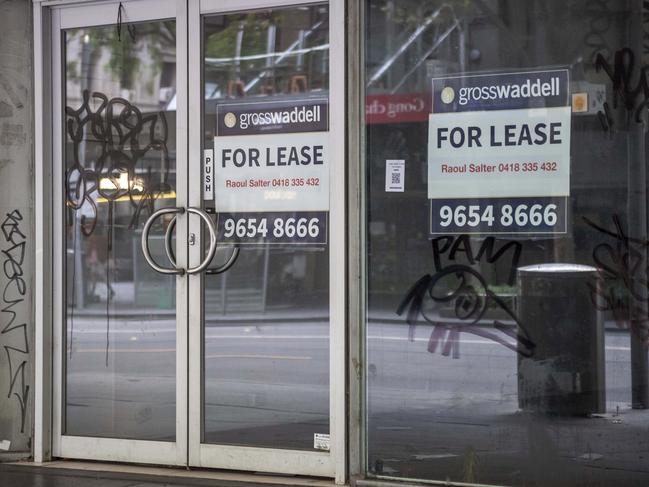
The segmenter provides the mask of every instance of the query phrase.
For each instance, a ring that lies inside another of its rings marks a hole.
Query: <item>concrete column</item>
[[[34,279],[33,244],[34,227],[33,220],[33,181],[32,58],[32,25],[31,2],[27,0],[10,1],[0,0],[0,460],[30,455],[32,436],[33,387],[33,301],[32,292]]]

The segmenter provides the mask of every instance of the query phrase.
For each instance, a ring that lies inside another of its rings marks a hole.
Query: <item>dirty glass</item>
[[[366,217],[366,467],[369,476],[511,486],[633,486],[649,484],[649,375],[647,365],[648,276],[647,193],[647,79],[649,16],[646,3],[636,0],[499,0],[365,0]],[[508,159],[510,146],[540,146],[521,159]],[[568,172],[554,180],[559,151]],[[555,135],[547,133],[553,113],[561,113]],[[525,134],[520,120],[533,124],[535,135]],[[466,154],[465,165],[452,164],[459,152]],[[518,96],[498,92],[518,84]],[[459,177],[465,185],[445,184]],[[546,85],[546,74],[557,79]],[[490,195],[480,193],[489,184]]]
[[[147,264],[142,254],[140,240],[144,223],[154,210],[164,206],[175,206],[176,162],[175,112],[176,68],[176,31],[174,21],[151,22],[65,30],[64,35],[65,80],[64,85],[64,236],[65,314],[64,361],[65,365],[63,433],[69,435],[174,441],[176,432],[176,350],[175,277],[155,273]],[[162,225],[169,222],[159,221],[153,227],[150,239],[151,252],[158,262],[164,262]]]
[[[301,245],[249,243],[239,246],[238,257],[226,272],[204,275],[203,380],[203,442],[307,450],[314,450],[314,434],[329,434],[329,249],[327,243]],[[217,149],[217,105],[257,104],[264,107],[293,106],[299,102],[314,100],[327,104],[329,84],[329,11],[327,3],[208,16],[203,17],[203,149]],[[234,248],[220,232],[219,248],[210,268],[216,269],[227,262]],[[219,219],[219,194],[204,203],[205,209]],[[289,177],[288,169],[280,173],[282,177]]]

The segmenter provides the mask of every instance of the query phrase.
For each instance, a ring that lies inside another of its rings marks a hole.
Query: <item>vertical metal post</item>
[[[267,47],[266,51],[267,55],[266,62],[266,67],[271,74],[272,86],[275,87],[275,72],[274,68],[275,64],[275,57],[276,31],[276,26],[273,24],[269,24],[267,34]]]
[[[298,53],[296,61],[296,72],[302,72],[304,63],[304,55],[302,51],[305,46],[305,30],[301,28],[298,34]]]
[[[266,65],[267,68],[272,68],[275,63],[274,55],[275,51],[276,27],[274,24],[269,24],[267,34],[267,47],[266,54],[267,52]]]
[[[52,74],[52,58],[55,53],[60,54],[51,32],[53,20],[49,9],[36,2],[33,4],[34,94],[34,200],[35,267],[34,272],[34,397],[33,401],[34,427],[33,435],[34,439],[33,452],[34,461],[39,463],[51,460],[54,424],[61,415],[52,413],[61,411],[53,400],[53,370],[56,366],[53,357],[53,334],[56,329],[53,323],[53,289],[54,261],[52,257],[52,249],[54,242],[52,238],[53,219],[53,180],[57,181],[52,172],[52,148],[56,145],[52,139],[52,125],[55,119],[53,115],[52,90],[55,83]],[[62,219],[63,211],[57,214]],[[63,198],[58,198],[60,204]]]
[[[262,311],[264,314],[266,310],[267,298],[268,279],[269,265],[269,247],[267,244],[264,251],[264,267],[263,271],[262,294]]]
[[[648,306],[649,290],[638,281],[646,278],[646,276],[633,275],[634,269],[628,268],[629,281],[633,291],[629,308],[631,361],[632,407],[636,409],[649,409],[649,374],[648,351],[645,345],[647,338],[649,311]],[[628,165],[628,196],[627,203],[628,225],[628,237],[647,241],[647,205],[646,154],[645,147],[646,127],[644,121],[635,121],[635,106],[633,110],[628,111],[628,134],[627,143]],[[629,44],[639,56],[643,51],[643,32],[641,2],[635,1],[630,18]],[[638,246],[637,250],[640,254],[640,269],[647,269],[647,246]],[[633,262],[629,262],[629,266],[634,266]]]
[[[242,20],[239,24],[239,28],[236,35],[235,50],[235,64],[236,70],[235,75],[235,81],[239,81],[241,73],[240,66],[240,57],[242,53],[242,46],[244,30],[245,23]]]
[[[222,314],[226,316],[227,308],[227,284],[228,272],[224,272],[222,275],[221,282],[221,302]]]
[[[397,39],[394,19],[395,17],[395,6],[393,1],[389,0],[385,7],[385,37],[386,47],[385,52],[390,53],[394,53],[394,40]],[[385,81],[385,86],[389,87],[393,86],[393,80],[392,69],[387,71]]]
[[[649,311],[648,307],[649,293],[647,287],[635,282],[647,277],[633,275],[634,269],[629,268],[629,282],[633,291],[629,308],[631,361],[632,407],[636,409],[645,409],[649,407],[649,372],[648,351],[646,346]],[[647,215],[646,206],[647,202],[645,148],[645,122],[639,123],[632,119],[629,123],[628,148],[628,199],[627,203],[628,221],[628,238],[647,241]],[[639,246],[634,250],[640,253],[641,269],[647,269],[647,247]],[[628,266],[635,266],[634,259],[629,259]]]
[[[467,53],[466,52],[466,23],[463,19],[458,21],[459,53],[459,62],[460,72],[464,73],[466,70]]]
[[[365,70],[364,31],[367,8],[366,2],[347,2],[348,28],[346,39],[348,47],[346,65],[348,74],[346,87],[348,105],[347,120],[348,199],[347,203],[348,227],[348,268],[347,275],[348,297],[348,356],[347,361],[348,399],[348,436],[349,480],[351,485],[364,476],[366,462],[364,429],[365,425],[365,339],[365,291],[367,287],[365,280],[365,265],[366,245],[364,232],[365,224],[365,128],[363,124],[365,113]]]

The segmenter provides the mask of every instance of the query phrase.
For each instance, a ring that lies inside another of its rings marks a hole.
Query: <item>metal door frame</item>
[[[329,98],[330,121],[329,142],[331,163],[330,170],[330,215],[329,224],[330,265],[330,343],[329,369],[330,385],[330,452],[289,450],[225,445],[201,444],[201,406],[202,362],[200,353],[190,353],[189,387],[190,397],[189,462],[194,466],[334,477],[337,483],[344,483],[346,478],[346,260],[345,230],[346,226],[345,121],[345,5],[344,0],[329,0],[330,15]],[[202,130],[201,49],[191,49],[189,56],[189,85],[190,89],[189,108],[189,162],[189,205],[196,207],[202,206],[202,186],[200,177],[202,165],[201,147],[203,138]],[[262,8],[285,7],[303,4],[322,3],[314,0],[202,0],[190,3],[189,18],[189,46],[201,46],[201,15],[232,13]],[[203,317],[202,300],[202,275],[189,276],[189,320],[190,326],[189,349],[197,352],[202,350],[201,326]],[[201,258],[200,245],[190,248],[190,265],[197,265]],[[200,236],[199,219],[191,219],[190,232]]]
[[[52,415],[51,456],[83,459],[175,465],[187,465],[187,292],[186,279],[182,276],[176,276],[176,442],[73,436],[63,434],[62,421],[64,396],[64,314],[64,229],[63,181],[64,169],[63,154],[64,126],[62,30],[72,28],[114,24],[119,1],[88,4],[64,4],[53,6],[49,11],[51,26],[51,78],[51,89],[49,96],[52,123],[50,127],[52,149],[51,184],[51,221],[52,271],[51,275],[52,343]],[[187,110],[187,8],[185,0],[122,0],[128,22],[149,21],[174,18],[176,22],[177,102],[176,123],[177,156],[176,205],[185,206],[187,197],[187,134],[186,130]],[[179,215],[177,242],[186,242],[186,221]],[[187,261],[186,245],[177,245],[176,254],[180,266]]]
[[[58,456],[98,460],[178,465],[193,465],[332,477],[340,484],[345,482],[347,465],[346,353],[347,283],[346,219],[345,8],[345,0],[330,0],[330,141],[332,165],[330,192],[330,420],[331,452],[308,452],[200,444],[200,355],[194,353],[188,362],[188,350],[200,350],[202,309],[200,300],[201,276],[178,276],[176,288],[177,316],[177,362],[177,435],[175,444],[151,441],[61,436],[63,304],[62,299],[63,201],[62,123],[52,123],[63,119],[60,29],[114,23],[118,1],[58,0],[32,0],[34,17],[35,213],[35,326],[34,461],[41,463]],[[178,88],[177,137],[177,207],[201,206],[200,177],[187,178],[189,174],[201,174],[201,142],[200,50],[187,48],[201,43],[201,15],[321,2],[310,0],[248,0],[245,4],[240,0],[121,0],[128,10],[128,21],[149,20],[177,17],[177,84]],[[196,265],[200,258],[196,251],[190,256],[186,245],[178,245],[176,252],[179,266]],[[186,215],[178,215],[177,242],[187,242],[189,220]]]

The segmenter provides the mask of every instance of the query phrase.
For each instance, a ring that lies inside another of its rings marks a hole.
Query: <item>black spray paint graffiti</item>
[[[8,360],[9,368],[9,386],[7,398],[15,397],[19,404],[21,415],[21,433],[24,433],[26,414],[30,388],[26,371],[30,351],[27,330],[27,323],[22,321],[17,310],[24,301],[27,290],[23,272],[23,267],[27,238],[19,228],[23,218],[19,210],[14,210],[10,213],[6,214],[6,218],[0,226],[6,247],[2,250],[3,260],[3,273],[7,281],[2,293],[2,308],[0,312],[2,319],[0,333],[5,339],[11,339],[12,345],[3,345]]]
[[[649,330],[647,322],[647,313],[649,302],[649,273],[648,264],[644,256],[649,249],[649,241],[628,237],[625,233],[618,215],[613,215],[613,229],[607,229],[595,223],[586,217],[582,217],[586,224],[600,233],[610,238],[611,243],[605,242],[600,243],[594,247],[592,257],[602,281],[602,286],[589,285],[593,305],[600,311],[611,311],[617,326],[624,329],[630,327],[632,332],[643,342],[649,346]],[[641,316],[645,318],[639,320],[629,318],[633,316]]]
[[[133,212],[128,228],[137,228],[142,213],[145,209],[151,214],[154,210],[154,201],[173,189],[169,181],[170,173],[170,163],[167,145],[168,129],[164,111],[145,115],[135,106],[123,98],[109,98],[102,93],[84,90],[82,105],[77,109],[66,107],[66,131],[73,145],[72,164],[68,163],[66,178],[66,200],[68,208],[80,214],[79,222],[82,235],[88,238],[95,231],[99,216],[96,201],[100,197],[107,203],[106,240],[107,249],[106,268],[106,365],[107,367],[110,342],[110,302],[113,291],[110,282],[110,260],[112,252],[114,221],[114,206],[117,201],[129,200]],[[74,218],[68,222],[71,226],[78,219]]]
[[[491,290],[482,274],[470,266],[479,262],[493,264],[509,256],[511,260],[507,283],[513,285],[522,247],[520,242],[510,241],[495,249],[495,237],[489,237],[484,240],[477,252],[473,253],[468,234],[457,237],[445,236],[431,240],[435,273],[422,276],[407,292],[397,310],[397,314],[401,315],[407,311],[406,320],[410,326],[409,331],[410,340],[414,339],[414,328],[420,314],[433,328],[428,345],[428,351],[434,354],[440,344],[442,355],[459,358],[460,333],[465,332],[492,340],[526,357],[531,356],[535,347],[529,338],[523,326],[505,301]],[[508,319],[517,324],[516,328],[495,320],[485,325],[485,316],[490,306],[503,310]],[[455,321],[446,321],[436,314],[436,309],[428,309],[425,302],[429,299],[433,305],[452,305]],[[458,255],[463,254],[470,265],[453,263],[446,265],[441,264],[444,253],[450,262],[455,262]]]
[[[146,208],[151,214],[154,209],[154,201],[172,188],[168,181],[170,173],[170,164],[167,146],[168,128],[164,112],[143,115],[138,108],[122,98],[109,99],[102,93],[92,92],[92,104],[89,90],[84,90],[82,104],[77,110],[66,106],[67,124],[67,133],[73,144],[73,163],[68,167],[66,181],[67,205],[74,210],[93,215],[89,224],[86,217],[82,217],[82,231],[85,236],[92,235],[97,223],[97,206],[91,194],[95,192],[109,203],[109,231],[112,226],[112,208],[115,201],[125,197],[129,199],[134,210],[129,228],[137,227],[141,213]],[[151,151],[156,151],[161,155],[156,162],[156,175],[152,177],[152,167],[138,168],[138,164]],[[126,176],[127,186],[124,188],[122,175]],[[93,112],[91,104],[98,106]]]
[[[632,114],[635,122],[641,122],[644,110],[649,107],[649,81],[647,77],[647,70],[649,66],[642,66],[637,75],[637,81],[634,85],[631,78],[636,77],[636,56],[630,48],[624,48],[614,53],[614,63],[612,67],[601,53],[596,56],[595,65],[597,71],[603,70],[613,83],[613,108],[617,108],[620,100],[628,113]],[[614,131],[614,120],[609,103],[604,102],[604,111],[597,112],[605,132],[610,132]]]

